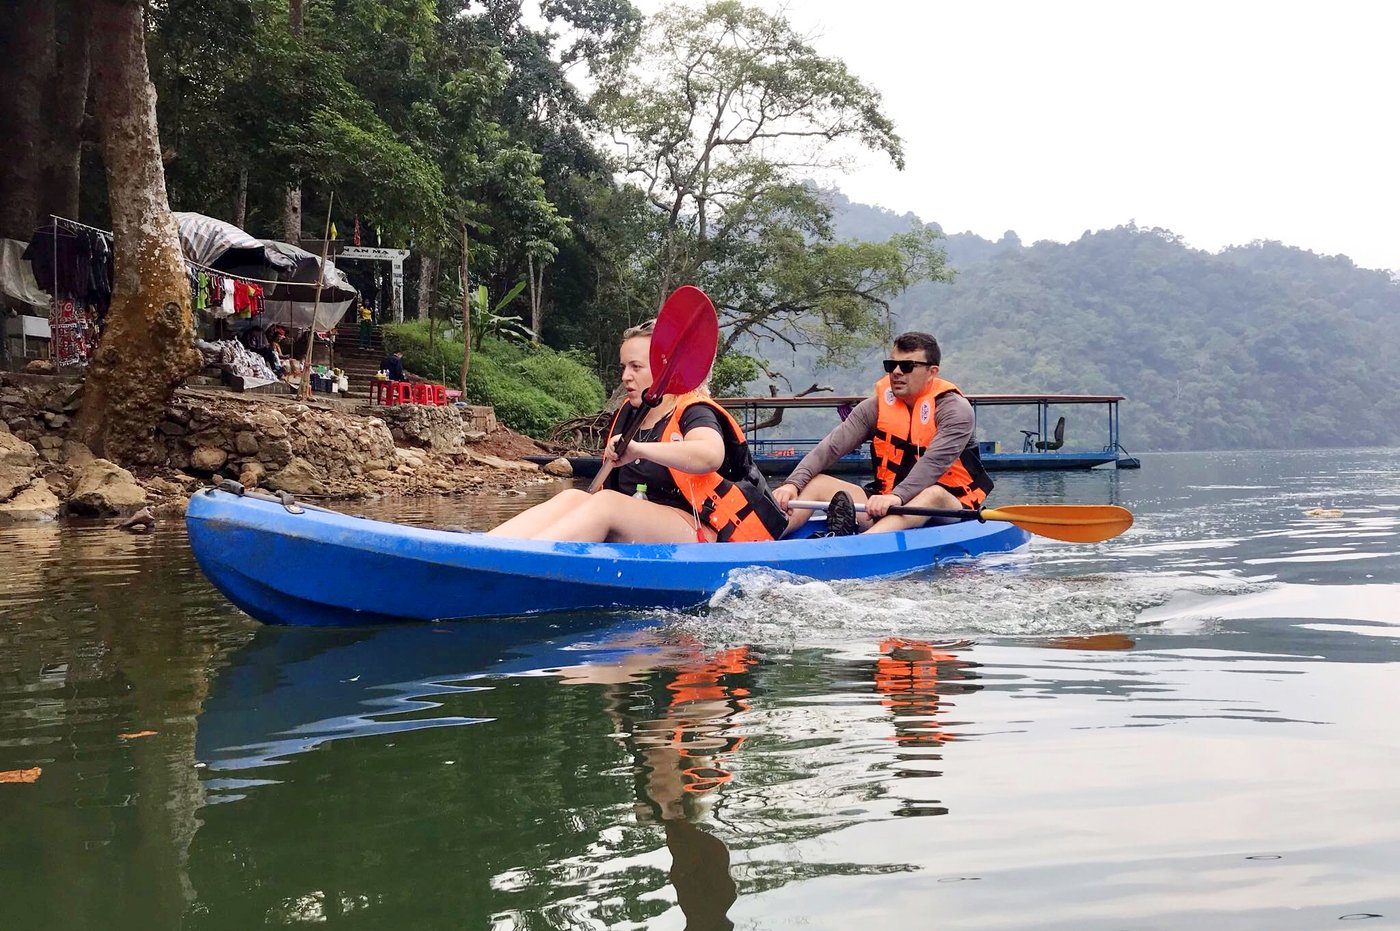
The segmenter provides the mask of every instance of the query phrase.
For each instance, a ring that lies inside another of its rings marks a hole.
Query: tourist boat
[[[747,543],[624,544],[533,541],[402,525],[348,515],[257,493],[235,494],[225,486],[197,492],[188,503],[187,524],[193,553],[208,579],[242,610],[265,623],[322,626],[370,625],[395,622],[508,617],[558,612],[628,609],[687,609],[705,606],[737,570],[751,568],[778,570],[813,579],[832,580],[903,575],[948,562],[1018,548],[1028,541],[1028,532],[1011,523],[970,521],[893,533]],[[810,535],[823,527],[816,518],[803,529]]]
[[[1080,470],[1110,466],[1122,469],[1140,468],[1140,460],[1127,454],[1119,440],[1119,405],[1123,396],[1075,394],[988,394],[968,396],[978,417],[978,436],[985,437],[1000,430],[1011,436],[1020,435],[1005,452],[1001,440],[982,439],[978,446],[984,466],[990,471],[1015,471]],[[809,395],[800,397],[735,397],[715,399],[732,412],[744,427],[756,462],[765,475],[786,478],[820,438],[769,438],[760,434],[783,423],[787,411],[827,411],[831,416],[814,424],[809,416],[797,429],[832,428],[837,417],[865,399],[860,396]],[[1071,415],[1060,416],[1052,425],[1051,413],[1067,408],[1103,405],[1107,411],[1103,444],[1085,446],[1066,439],[1066,425]],[[871,471],[869,444],[844,457],[827,470],[830,474],[869,476]],[[575,477],[592,478],[601,466],[601,458],[593,455],[567,457]],[[1025,422],[1023,409],[1033,409],[1034,430],[1005,425]],[[543,466],[555,457],[530,455],[529,460]]]

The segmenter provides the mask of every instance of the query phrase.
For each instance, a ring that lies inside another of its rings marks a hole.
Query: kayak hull
[[[294,514],[277,502],[210,489],[192,496],[186,514],[192,550],[204,574],[235,605],[264,623],[312,626],[354,626],[410,621],[504,617],[560,612],[629,609],[686,609],[702,606],[727,583],[733,570],[765,567],[819,580],[897,576],[986,553],[1011,551],[1027,542],[1027,532],[1007,523],[973,521],[896,533],[755,543],[703,544],[635,544],[532,541],[406,526],[311,508]]]

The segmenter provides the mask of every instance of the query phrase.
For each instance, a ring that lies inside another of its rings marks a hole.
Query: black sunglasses
[[[928,367],[932,367],[932,363],[905,359],[906,360],[900,360],[887,359],[883,361],[883,366],[886,373],[893,373],[897,367],[904,374],[910,374],[916,366]]]

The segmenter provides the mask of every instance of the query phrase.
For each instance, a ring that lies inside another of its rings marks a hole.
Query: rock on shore
[[[148,505],[162,518],[178,517],[190,492],[224,478],[295,495],[349,498],[389,494],[504,495],[523,485],[555,480],[518,456],[538,451],[533,441],[500,427],[489,433],[473,429],[482,419],[466,420],[461,408],[418,406],[349,409],[277,396],[238,396],[216,391],[179,390],[153,436],[149,457],[131,471],[97,456],[68,433],[77,406],[76,381],[49,376],[4,374],[0,376],[0,520],[49,520],[61,515],[127,516]]]

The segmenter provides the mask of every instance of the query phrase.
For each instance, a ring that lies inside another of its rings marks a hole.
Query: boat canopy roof
[[[807,409],[837,408],[846,405],[855,406],[870,395],[809,395],[800,397],[723,397],[714,399],[725,408]],[[1111,403],[1125,400],[1125,396],[1088,394],[968,394],[968,400],[977,405],[1083,404]]]

